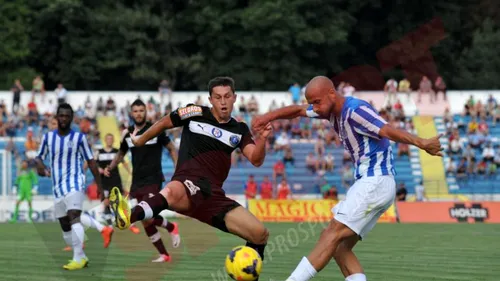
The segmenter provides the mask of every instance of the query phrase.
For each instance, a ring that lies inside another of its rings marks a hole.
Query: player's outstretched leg
[[[229,232],[238,236],[246,240],[247,241],[246,246],[250,247],[256,250],[259,254],[262,260],[264,260],[264,255],[265,249],[269,235],[269,232],[265,226],[251,213],[246,209],[241,206],[239,206],[226,213],[224,220],[227,228]]]
[[[170,222],[165,218],[161,216],[157,215],[154,219],[154,223],[157,227],[161,227],[166,229],[169,233],[171,237],[173,249],[179,247],[181,239],[180,238],[179,231],[179,227],[177,223],[175,222]]]
[[[111,241],[112,237],[114,231],[112,227],[108,226],[104,226],[99,222],[87,214],[81,214],[80,219],[81,223],[87,228],[93,228],[100,232],[103,239],[104,244],[104,248],[108,248],[109,245]]]
[[[184,185],[180,182],[176,181],[172,181],[159,193],[141,202],[131,210],[126,200],[121,194],[118,188],[114,188],[111,190],[109,199],[110,205],[114,212],[116,217],[115,222],[116,226],[120,229],[127,229],[133,222],[146,220],[156,217],[162,210],[171,209],[177,211],[183,211],[188,209],[190,204],[186,194]]]
[[[327,228],[322,233],[315,247],[309,255],[308,257],[304,257],[291,275],[286,281],[307,281],[313,278],[317,272],[321,271],[330,261],[334,256],[336,250],[343,241],[352,237],[357,237],[357,234],[343,224],[334,219],[332,219]],[[366,279],[361,279],[360,275],[365,276],[362,274],[353,277],[357,279],[350,278],[345,280],[352,281],[365,281]]]

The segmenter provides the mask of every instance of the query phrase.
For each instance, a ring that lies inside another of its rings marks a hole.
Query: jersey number
[[[192,181],[188,180],[185,180],[184,182],[185,186],[189,189],[191,195],[195,195],[200,189],[199,187],[195,185]]]

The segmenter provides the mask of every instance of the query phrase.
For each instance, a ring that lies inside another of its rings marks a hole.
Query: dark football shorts
[[[174,176],[171,181],[179,181],[184,184],[187,195],[192,204],[190,211],[178,212],[184,215],[191,217],[225,232],[229,232],[224,221],[225,215],[230,211],[242,205],[234,200],[227,197],[224,191],[221,187],[212,185],[208,179],[195,176]]]
[[[162,183],[158,183],[159,184],[134,185],[132,187],[130,193],[130,198],[133,198],[137,200],[137,203],[141,202],[147,199],[148,198],[152,197],[161,191],[162,187]]]

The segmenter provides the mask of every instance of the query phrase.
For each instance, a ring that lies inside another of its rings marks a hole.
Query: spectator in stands
[[[347,164],[345,163],[349,164],[352,160],[350,156],[349,150],[348,152],[345,148],[344,150],[343,155],[343,164]]]
[[[422,179],[419,184],[415,186],[416,201],[419,202],[424,201],[428,201],[428,198],[425,192],[425,188],[423,184],[423,183]]]
[[[116,113],[116,106],[115,102],[111,96],[109,96],[105,106],[106,115],[111,114],[111,115],[115,115]],[[149,113],[149,110],[148,111]]]
[[[164,79],[160,82],[158,89],[159,94],[160,98],[160,102],[163,106],[165,100],[165,96],[167,96],[167,105],[172,103],[172,91],[169,84],[168,80]]]
[[[36,94],[34,93],[39,93],[43,96],[45,96],[45,91],[44,82],[41,77],[42,76],[36,76],[32,82],[32,95]]]
[[[394,78],[390,78],[386,83],[384,87],[384,91],[386,95],[388,103],[388,104],[392,104],[393,102],[396,98],[396,94],[398,90],[398,83]]]
[[[13,99],[12,110],[13,112],[17,112],[19,108],[20,104],[20,100],[22,91],[24,91],[24,87],[22,85],[19,78],[14,81],[13,87],[12,85],[11,90],[13,94]]]
[[[58,105],[59,104],[66,103],[67,94],[67,90],[64,87],[62,83],[59,83],[54,91],[57,96]]]
[[[302,131],[300,121],[300,119],[298,118],[294,119],[293,118],[291,125],[291,134],[292,138],[299,138],[299,140],[302,136]]]
[[[435,100],[437,100],[437,97],[439,93],[442,93],[443,95],[443,100],[447,101],[447,96],[446,91],[447,93],[447,88],[446,84],[441,76],[438,76],[434,84],[435,96]]]
[[[406,78],[405,78],[399,82],[399,86],[398,91],[400,93],[406,93],[407,95],[408,100],[410,100],[411,88],[410,81]]]
[[[300,85],[296,82],[294,84],[289,87],[288,92],[290,93],[293,105],[294,104],[299,104],[300,102],[301,89]]]
[[[463,142],[458,135],[458,131],[455,130],[451,136],[450,135],[448,151],[451,155],[458,155],[462,153],[463,149]]]
[[[457,166],[454,160],[450,158],[448,158],[445,162],[446,172],[447,176],[449,174],[454,175],[457,171]]]
[[[326,171],[333,171],[334,169],[334,161],[335,159],[332,153],[330,151],[324,158],[324,168],[322,168]]]
[[[36,123],[38,123],[39,118],[39,114],[36,103],[35,104],[35,99],[33,96],[27,106],[28,110],[28,114],[26,120],[28,124],[28,125],[32,125]]]
[[[295,162],[295,161],[292,150],[293,149],[289,148],[285,150],[285,154],[283,158],[283,162],[285,165],[286,166],[289,162],[291,166],[294,166]]]
[[[105,104],[103,99],[102,96],[100,96],[97,102],[96,107],[96,112],[99,113],[103,113],[105,109]]]
[[[277,109],[278,107],[275,99],[273,99],[269,107],[269,111],[273,111]]]
[[[467,175],[470,177],[474,176],[476,174],[477,170],[476,160],[475,158],[471,158],[467,164]]]
[[[343,88],[343,93],[345,97],[349,97],[354,95],[356,89],[349,83],[346,83],[344,87]]]
[[[277,151],[285,150],[290,148],[290,141],[288,136],[286,132],[282,132],[278,138],[277,138],[275,143],[274,150]]]
[[[482,155],[483,159],[486,161],[493,162],[495,156],[495,152],[494,150],[491,142],[490,142],[488,143],[487,143],[483,150]]]
[[[466,159],[466,161],[471,161],[469,160],[475,158],[475,152],[470,143],[469,142],[466,149],[462,155],[462,157]]]
[[[400,158],[402,156],[410,156],[409,153],[410,155],[409,145],[404,143],[397,143],[397,151],[398,149],[397,157]],[[404,130],[403,128],[402,130]]]
[[[430,80],[429,80],[427,76],[423,76],[419,86],[418,95],[418,101],[420,104],[422,94],[429,94],[430,96],[430,101],[432,102],[434,99],[435,95],[433,90],[432,89],[432,84]]]
[[[338,191],[336,187],[332,185],[324,192],[323,193],[323,198],[327,200],[338,200]]]
[[[398,98],[397,100],[393,107],[393,116],[397,119],[405,118],[404,117],[405,115],[403,106],[400,100]]]
[[[346,189],[350,187],[353,183],[354,182],[353,177],[353,170],[350,163],[346,163],[343,168],[342,171],[342,184]]]
[[[310,118],[309,118],[302,119],[302,122],[300,122],[302,137],[303,139],[307,139],[311,138],[311,123]]]
[[[260,186],[260,191],[261,199],[273,199],[273,187],[271,181],[270,181],[268,176],[264,176],[263,180]]]
[[[468,137],[468,141],[471,146],[476,149],[481,147],[485,140],[484,136],[477,131],[475,130],[471,132],[470,132]]]
[[[493,126],[496,126],[497,121],[500,120],[500,106],[498,105],[497,105],[494,110],[493,115],[492,113],[493,119]]]
[[[255,199],[257,194],[257,184],[254,179],[254,175],[252,174],[250,174],[246,183],[245,188],[245,195],[246,199]]]
[[[408,193],[404,183],[400,183],[396,193],[396,197],[397,201],[406,201],[406,199],[407,193]]]
[[[500,150],[497,144],[496,149],[497,147],[493,162],[496,164],[498,165],[496,166],[500,165]]]
[[[489,129],[488,125],[485,118],[481,118],[481,120],[478,124],[478,130],[479,132],[485,134],[483,133],[488,133]]]
[[[319,171],[319,163],[313,152],[310,152],[306,157],[305,161],[306,163],[306,169],[307,169],[313,174],[315,174],[318,169]]]
[[[242,96],[240,97],[239,108],[239,113],[244,115],[248,112],[247,108],[247,104],[246,104],[244,96]]]
[[[277,187],[277,190],[278,194],[277,199],[280,200],[292,199],[291,197],[292,195],[290,186],[285,178],[283,178],[280,183]]]
[[[37,141],[35,140],[34,135],[33,128],[29,127],[27,131],[25,145],[25,155],[28,160],[33,160],[37,155],[39,145]]]
[[[490,94],[487,101],[487,109],[490,113],[491,112],[496,108],[498,104],[496,98],[491,94]]]
[[[251,114],[255,114],[259,112],[259,105],[257,100],[253,94],[248,102],[248,112]]]
[[[477,174],[481,175],[485,175],[486,173],[487,167],[487,163],[483,158],[477,165],[477,166],[476,170]]]
[[[448,123],[453,121],[453,117],[451,113],[449,108],[447,107],[446,106],[443,116],[443,121],[445,124],[446,125]]]
[[[497,172],[497,164],[493,162],[488,165],[488,175],[491,176],[495,176]]]
[[[276,186],[278,177],[286,178],[285,170],[285,166],[283,162],[279,160],[278,160],[273,167],[273,181]]]
[[[205,102],[203,101],[201,96],[199,95],[198,94],[197,98],[194,103],[197,105],[205,105]]]
[[[146,117],[148,122],[155,123],[157,119],[157,112],[155,107],[153,103],[149,102],[148,101],[147,108],[147,117]]]

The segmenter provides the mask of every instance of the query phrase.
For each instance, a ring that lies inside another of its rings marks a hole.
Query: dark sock
[[[156,216],[154,219],[154,224],[159,227],[166,228],[168,232],[172,232],[174,229],[174,224],[170,223],[169,221],[164,219],[164,218],[160,216]]]
[[[259,254],[263,262],[264,258],[264,249],[265,251],[266,244],[261,245],[255,244],[248,242],[247,241],[246,246],[247,246],[252,248],[256,250]],[[258,278],[254,281],[258,281],[260,279]]]
[[[132,223],[146,219],[152,218],[159,214],[162,210],[168,209],[168,203],[165,197],[161,194],[156,194],[156,195],[141,202],[135,207],[132,210],[131,218],[130,219]],[[146,218],[146,213],[151,213],[153,214]]]
[[[146,227],[145,226],[145,231],[148,236],[153,244],[160,254],[168,255],[168,253],[161,239],[161,236],[157,229],[155,225],[152,224]]]
[[[256,250],[259,254],[262,260],[264,260],[264,251],[267,244],[260,245],[247,242],[246,245],[247,246]]]
[[[111,210],[109,206],[106,206],[104,210],[104,216],[108,225],[112,225],[111,212]]]

